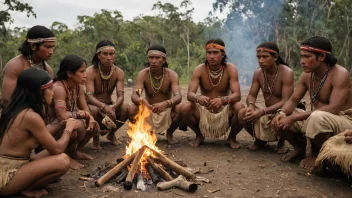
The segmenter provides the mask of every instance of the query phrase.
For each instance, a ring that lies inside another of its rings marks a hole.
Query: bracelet
[[[286,113],[284,112],[280,109],[278,109],[277,113],[278,111],[278,114],[284,115],[282,116],[287,117]]]
[[[263,109],[261,110],[265,113],[263,114],[266,115],[266,113],[265,109]]]
[[[196,97],[196,101],[194,102],[199,103],[199,97],[202,95],[197,95]]]
[[[171,105],[169,100],[166,100],[166,101],[168,105],[167,107],[169,108]]]
[[[107,105],[105,104],[104,102],[102,106],[101,104],[100,110],[102,110],[103,111],[105,106]]]
[[[71,136],[72,131],[68,130],[69,129],[64,129],[64,132],[67,131],[68,135]]]
[[[170,101],[170,107],[174,106],[173,105],[173,102],[171,98],[169,101]]]
[[[76,119],[77,117],[77,113],[78,112],[74,111],[72,113],[72,118]]]
[[[255,108],[255,104],[251,102],[249,102],[248,105],[249,107],[249,105],[253,105]]]
[[[93,95],[93,92],[86,92],[86,95]]]

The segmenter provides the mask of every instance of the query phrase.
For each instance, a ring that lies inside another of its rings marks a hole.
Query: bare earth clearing
[[[347,180],[340,177],[330,178],[307,174],[307,170],[300,168],[298,163],[282,163],[280,160],[281,155],[276,154],[274,151],[275,144],[272,143],[267,149],[254,152],[247,149],[246,147],[253,142],[251,136],[244,130],[238,135],[237,139],[242,146],[240,150],[232,150],[226,145],[224,140],[207,141],[198,148],[189,148],[188,143],[194,139],[195,135],[190,130],[186,132],[178,131],[175,132],[175,138],[181,142],[176,145],[168,146],[165,137],[160,137],[157,146],[167,154],[170,159],[177,160],[181,160],[189,167],[195,169],[212,169],[215,171],[205,174],[198,174],[211,180],[212,183],[200,185],[195,193],[187,193],[177,189],[162,192],[155,189],[149,190],[148,192],[136,191],[134,188],[130,191],[125,191],[121,185],[114,186],[115,192],[106,188],[109,184],[99,188],[91,188],[85,185],[83,181],[78,180],[81,174],[89,173],[95,170],[100,165],[104,165],[105,162],[114,163],[116,159],[124,155],[128,138],[126,133],[129,126],[125,124],[117,133],[118,138],[124,143],[118,146],[113,146],[104,138],[101,139],[103,150],[98,151],[94,151],[90,149],[91,142],[85,147],[86,152],[97,158],[92,161],[79,161],[87,166],[84,169],[75,171],[71,170],[64,176],[60,182],[49,185],[47,189],[50,197],[56,198],[63,197],[67,198],[74,197],[104,198],[111,197],[194,197],[345,197],[352,197],[352,193],[351,180]],[[125,97],[125,102],[130,103],[130,99],[132,88],[126,88]],[[182,87],[183,101],[186,101],[187,86]],[[249,89],[242,91],[242,102],[244,101]],[[220,190],[214,193],[209,192],[219,188]]]

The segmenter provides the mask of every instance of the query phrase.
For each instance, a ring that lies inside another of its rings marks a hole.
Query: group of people
[[[245,104],[241,103],[240,88],[236,66],[228,62],[225,50],[225,43],[220,39],[209,40],[205,46],[206,60],[194,69],[187,93],[187,101],[183,103],[177,73],[168,68],[166,49],[160,45],[153,45],[147,49],[147,65],[137,74],[135,87],[131,97],[132,104],[124,103],[124,72],[114,64],[115,58],[115,44],[108,40],[102,40],[97,44],[91,64],[88,68],[85,60],[75,55],[67,55],[62,59],[58,72],[54,75],[53,70],[47,63],[53,54],[56,41],[55,35],[44,26],[34,26],[28,32],[25,40],[19,50],[21,54],[10,60],[5,66],[2,85],[2,112],[0,123],[0,196],[7,196],[19,193],[29,197],[45,195],[44,185],[54,182],[71,168],[76,170],[85,166],[75,160],[91,160],[95,158],[82,151],[83,147],[93,138],[92,149],[101,149],[99,140],[101,135],[107,135],[107,139],[114,145],[120,144],[114,133],[128,120],[133,123],[141,105],[151,111],[147,121],[156,133],[165,133],[169,144],[178,143],[173,137],[174,131],[178,128],[185,130],[189,127],[197,136],[190,146],[196,147],[203,143],[205,138],[215,139],[227,136],[227,142],[231,148],[237,149],[241,146],[235,138],[243,128],[256,139],[248,148],[252,150],[260,149],[268,142],[277,141],[277,153],[288,153],[285,140],[292,145],[294,150],[281,158],[285,162],[302,158],[301,167],[313,168],[322,146],[330,137],[343,132],[345,143],[352,143],[352,132],[344,130],[352,129],[352,92],[348,70],[336,64],[337,60],[332,54],[332,44],[324,37],[311,37],[301,44],[301,64],[304,70],[294,88],[294,75],[292,70],[280,56],[279,48],[275,43],[265,42],[259,45],[256,50],[259,67],[254,73],[251,87]],[[307,111],[300,107],[300,102],[308,90],[311,102],[311,109]],[[258,105],[257,100],[260,89],[263,95],[265,107]],[[306,158],[306,138],[311,142],[311,154]],[[111,99],[116,92],[116,100]]]

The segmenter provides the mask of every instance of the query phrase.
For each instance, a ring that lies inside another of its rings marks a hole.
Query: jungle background
[[[257,66],[255,54],[255,48],[263,41],[273,41],[279,45],[281,56],[296,71],[296,78],[301,71],[299,61],[300,56],[299,49],[301,42],[314,35],[326,36],[333,43],[333,52],[339,59],[338,63],[345,66],[350,72],[352,59],[351,53],[352,41],[351,37],[352,23],[352,0],[214,0],[213,9],[204,11],[209,13],[205,20],[197,23],[192,20],[193,9],[191,0],[185,0],[178,5],[156,1],[152,8],[159,14],[152,16],[141,15],[131,20],[125,20],[120,11],[116,10],[102,10],[92,16],[77,16],[77,24],[74,28],[70,28],[65,24],[59,21],[53,21],[49,28],[55,33],[57,40],[54,55],[49,63],[57,72],[61,58],[68,54],[75,54],[83,57],[89,64],[94,54],[96,44],[103,39],[110,39],[116,44],[116,64],[124,70],[126,78],[133,79],[146,62],[146,49],[153,44],[160,44],[166,47],[167,51],[169,67],[178,73],[182,84],[188,84],[191,75],[194,68],[205,60],[204,46],[207,40],[214,38],[222,38],[226,44],[226,52],[230,62],[235,63],[239,71],[241,84],[249,84],[254,70]],[[36,17],[33,7],[24,1],[16,0],[2,0],[0,11],[0,70],[13,57],[19,54],[18,49],[25,38],[28,28],[15,26],[16,22],[11,16],[11,12],[24,12],[29,17]],[[215,13],[226,11],[227,18],[219,19]]]

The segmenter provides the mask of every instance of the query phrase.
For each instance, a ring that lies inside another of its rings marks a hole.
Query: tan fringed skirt
[[[29,162],[29,159],[27,158],[19,158],[6,156],[0,155],[0,190],[2,189],[13,179],[20,167]]]
[[[147,118],[147,122],[151,125],[153,131],[155,131],[155,133],[161,133],[166,131],[170,126],[172,122],[171,115],[172,108],[169,108],[159,114],[153,113],[154,112],[150,112],[150,116]]]

